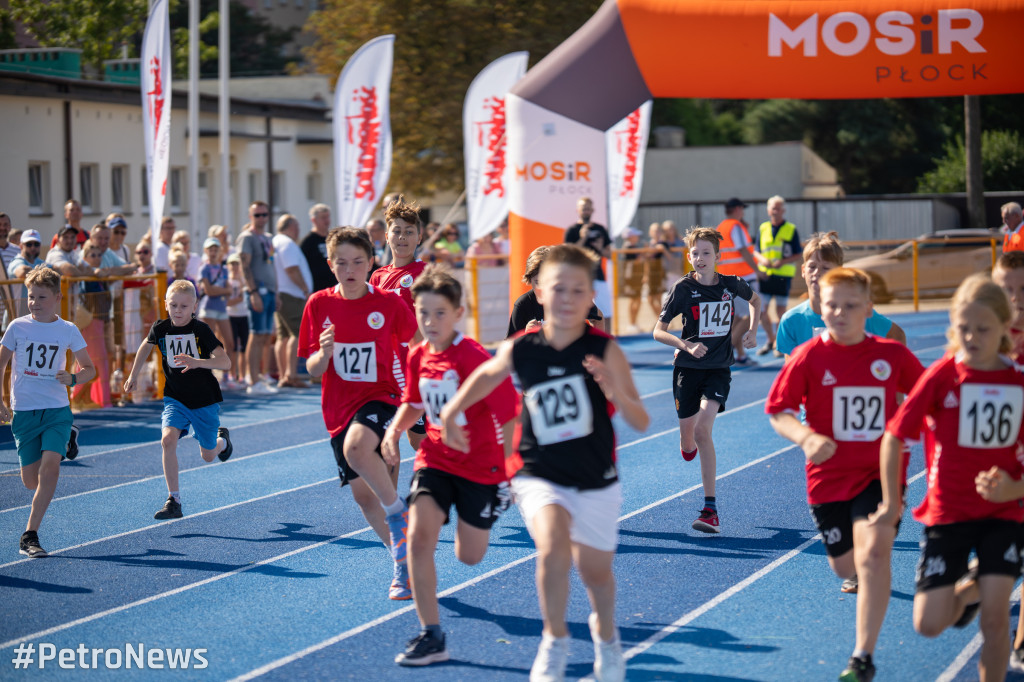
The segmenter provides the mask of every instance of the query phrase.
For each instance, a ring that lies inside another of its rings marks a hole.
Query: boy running
[[[800,346],[774,381],[765,409],[776,432],[800,446],[806,458],[807,499],[823,540],[831,569],[841,578],[859,577],[855,649],[839,679],[844,682],[870,682],[875,673],[872,657],[888,604],[891,578],[891,553],[900,515],[882,519],[875,515],[883,496],[879,465],[879,444],[887,421],[897,410],[897,394],[908,393],[924,370],[917,358],[901,343],[865,334],[865,323],[871,313],[870,280],[866,274],[856,269],[834,268],[821,281],[821,308],[827,332]],[[904,455],[899,483],[905,485],[906,461]],[[806,424],[798,418],[801,407],[806,410]]]
[[[518,450],[509,466],[516,472],[511,485],[521,513],[538,550],[537,571],[538,594],[544,622],[543,637],[529,676],[532,682],[565,679],[569,638],[566,619],[570,566],[575,563],[585,586],[593,610],[588,620],[595,647],[594,675],[601,682],[624,680],[626,668],[614,619],[615,581],[612,566],[615,553],[622,496],[616,468],[615,437],[611,417],[617,407],[629,425],[642,432],[650,421],[633,383],[628,361],[615,340],[585,323],[592,300],[596,259],[578,246],[565,244],[551,247],[540,271],[537,293],[547,315],[543,326],[504,342],[494,357],[478,368],[441,410],[444,442],[455,450],[468,453],[470,444],[459,416],[493,392],[514,370],[522,384],[523,402]]]
[[[808,300],[785,312],[778,325],[775,347],[788,358],[799,345],[822,333],[826,329],[822,318],[820,280],[830,270],[844,265],[844,248],[835,231],[826,233],[814,233],[804,246],[801,273],[807,286]],[[897,340],[905,345],[907,340],[904,331],[896,324],[879,312],[873,310],[866,321],[865,331],[870,335]]]
[[[217,457],[224,462],[231,456],[233,449],[227,428],[221,427],[219,420],[219,403],[223,400],[218,381],[212,371],[230,369],[230,357],[209,326],[195,318],[197,295],[194,285],[186,280],[177,280],[167,287],[166,303],[169,319],[157,320],[136,354],[130,374],[124,384],[125,393],[130,393],[135,390],[139,373],[144,370],[153,347],[157,345],[161,354],[161,363],[165,378],[161,444],[163,469],[169,495],[163,507],[155,513],[154,519],[161,520],[183,517],[179,488],[179,468],[176,451],[178,440],[186,435],[190,424],[199,443],[201,456],[208,464]]]
[[[517,396],[509,378],[491,394],[467,410],[457,421],[470,430],[471,456],[442,444],[440,411],[471,373],[492,356],[477,343],[454,330],[463,313],[461,284],[439,266],[430,266],[411,287],[420,332],[426,341],[410,349],[404,401],[381,443],[384,460],[393,467],[399,463],[399,436],[425,414],[427,419],[427,436],[418,449],[409,498],[409,570],[415,603],[422,631],[407,644],[406,650],[395,658],[403,666],[419,666],[449,659],[440,625],[434,556],[441,527],[449,521],[449,509],[454,505],[459,515],[454,550],[458,559],[469,566],[481,561],[488,547],[490,529],[508,505],[509,495],[505,464],[505,425],[515,419]]]
[[[326,241],[329,264],[339,284],[314,293],[307,301],[300,329],[298,356],[307,358],[307,370],[312,377],[322,377],[322,407],[342,487],[350,485],[355,500],[367,521],[391,552],[394,562],[394,576],[388,596],[393,600],[411,599],[406,561],[406,529],[409,509],[396,492],[398,464],[388,466],[381,457],[380,443],[398,407],[405,384],[398,349],[409,342],[417,328],[413,314],[401,297],[366,284],[374,251],[365,231],[351,227],[331,229]]]
[[[26,488],[34,491],[28,522],[19,542],[19,553],[33,559],[49,556],[38,540],[38,529],[54,494],[59,475],[59,465],[68,443],[73,420],[67,388],[90,381],[97,373],[88,355],[85,341],[76,325],[58,317],[61,294],[59,272],[49,268],[31,270],[25,280],[29,314],[12,321],[0,341],[0,378],[12,360],[11,400],[8,408],[7,382],[0,382],[0,421],[10,421],[20,463],[22,481]],[[80,368],[76,374],[64,371],[68,349],[72,352]]]
[[[734,361],[731,339],[734,316],[734,299],[739,298],[748,301],[751,312],[749,330],[743,334],[743,345],[750,350],[756,346],[756,332],[760,314],[760,298],[742,278],[732,275],[719,275],[714,268],[720,257],[721,235],[713,228],[695,227],[687,235],[688,259],[694,269],[676,283],[664,305],[653,333],[654,339],[676,349],[673,373],[673,389],[680,431],[681,454],[685,461],[692,461],[699,451],[705,503],[691,528],[706,533],[717,533],[721,531],[716,501],[716,455],[712,438],[712,429],[717,413],[724,411],[731,381],[731,366]],[[683,328],[679,338],[668,331],[669,324],[678,316],[683,316]]]

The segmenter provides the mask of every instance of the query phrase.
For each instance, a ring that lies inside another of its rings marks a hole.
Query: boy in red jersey
[[[822,536],[831,569],[841,578],[859,577],[855,650],[839,679],[844,682],[870,682],[875,673],[872,656],[888,605],[891,579],[891,553],[900,515],[880,520],[873,516],[882,500],[879,465],[879,444],[888,418],[896,413],[898,393],[908,393],[924,370],[914,355],[901,343],[865,334],[865,323],[871,312],[870,279],[860,270],[835,267],[820,282],[822,316],[827,332],[796,348],[772,386],[765,409],[776,432],[800,446],[806,456],[807,494],[813,517]],[[906,459],[901,470],[894,484],[905,483]],[[806,409],[806,425],[798,417],[801,405]]]
[[[419,666],[449,659],[439,622],[434,555],[441,527],[448,522],[448,511],[453,504],[459,515],[454,549],[459,560],[470,566],[480,562],[488,547],[490,529],[507,506],[510,496],[505,469],[505,433],[502,425],[514,421],[518,396],[508,378],[492,394],[466,411],[458,420],[470,431],[471,455],[451,449],[442,443],[440,411],[474,369],[492,357],[482,346],[454,330],[463,313],[461,285],[444,269],[431,265],[410,288],[416,303],[416,317],[424,342],[409,350],[407,380],[402,406],[384,436],[382,447],[385,461],[392,465],[399,461],[399,435],[426,414],[428,434],[417,453],[409,500],[409,566],[414,599],[422,630],[395,659],[400,665]]]
[[[364,230],[347,227],[332,229],[326,241],[329,264],[339,284],[312,294],[304,309],[299,338],[299,356],[307,358],[307,370],[312,377],[322,377],[322,407],[342,485],[351,485],[353,496],[367,521],[392,553],[395,562],[394,577],[389,594],[392,599],[411,599],[406,562],[406,531],[408,508],[396,492],[398,465],[387,466],[381,457],[379,446],[385,430],[395,414],[405,382],[397,351],[415,333],[415,318],[401,298],[368,285],[367,278],[374,251]]]
[[[983,640],[978,667],[981,681],[1004,680],[1009,654],[1009,599],[1020,570],[1021,524],[1024,518],[1023,444],[1020,427],[1024,409],[1024,377],[1003,354],[1010,350],[1009,331],[1013,316],[1005,293],[982,273],[968,277],[953,296],[950,309],[949,352],[928,368],[887,426],[881,449],[884,503],[879,508],[879,523],[891,523],[903,506],[898,481],[901,441],[916,440],[925,433],[928,490],[921,505],[914,510],[914,518],[924,524],[914,603],[914,629],[928,637],[936,637],[949,626],[963,627],[981,610],[980,628]],[[969,569],[968,557],[973,549],[978,563]]]
[[[422,226],[419,216],[420,206],[405,202],[404,196],[400,195],[385,207],[385,218],[387,226],[386,241],[392,252],[393,260],[391,264],[382,266],[373,271],[369,280],[370,285],[385,291],[391,291],[400,295],[410,309],[415,310],[411,287],[413,283],[426,267],[426,263],[416,257],[416,250],[422,239]],[[418,449],[426,432],[424,422],[422,418],[408,429],[409,442],[414,449]],[[404,344],[397,349],[404,373],[408,344]],[[411,345],[423,340],[418,329],[411,343]]]
[[[567,244],[551,247],[539,271],[538,300],[546,309],[543,326],[504,342],[494,357],[479,367],[440,412],[445,444],[466,453],[470,447],[458,415],[488,396],[515,370],[524,389],[517,452],[510,460],[515,473],[511,484],[518,506],[538,550],[537,571],[538,594],[544,621],[543,637],[529,677],[534,682],[565,679],[569,639],[566,618],[570,567],[575,562],[593,608],[588,620],[595,649],[594,673],[599,682],[622,682],[627,670],[614,620],[615,580],[612,565],[617,544],[618,517],[622,502],[615,457],[615,436],[611,418],[617,407],[628,424],[642,432],[650,421],[633,383],[629,365],[621,348],[607,335],[585,322],[593,297],[595,258],[578,246]]]

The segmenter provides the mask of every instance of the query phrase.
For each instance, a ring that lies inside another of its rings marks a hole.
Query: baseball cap
[[[221,245],[220,240],[213,237],[209,237],[204,241],[203,246],[204,250],[212,246],[220,247]]]
[[[127,225],[125,219],[119,216],[112,218],[107,224],[108,229],[113,229],[116,227],[123,227],[127,228]]]
[[[32,229],[28,229],[23,232],[21,236],[20,241],[22,243],[33,241],[41,244],[41,238],[40,233],[36,230]]]
[[[624,231],[624,235],[628,237],[638,237],[642,236],[642,232],[633,227],[629,227]]]
[[[66,225],[62,226],[58,232],[58,237],[69,231],[73,231],[77,234],[79,230],[73,226],[69,224],[64,224]]]
[[[729,199],[725,204],[725,209],[730,210],[736,207],[742,207],[746,208],[748,205],[741,200],[735,197]]]

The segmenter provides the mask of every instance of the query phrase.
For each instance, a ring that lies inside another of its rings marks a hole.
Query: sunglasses
[[[268,217],[269,213],[255,213],[254,212],[253,217],[261,218]]]
[[[137,250],[136,253],[138,255],[150,255],[152,251],[148,250]]]
[[[127,234],[127,230],[120,230],[116,229],[112,231],[114,232],[113,233],[118,235],[122,235],[122,236]]]

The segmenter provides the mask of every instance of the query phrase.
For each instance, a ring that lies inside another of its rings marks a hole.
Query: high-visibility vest
[[[796,230],[795,225],[789,222],[784,222],[774,237],[771,221],[764,221],[759,228],[759,237],[760,253],[769,260],[780,260],[793,254],[784,254],[784,248],[793,238]],[[796,273],[796,266],[792,262],[777,268],[771,268],[759,265],[759,269],[766,274],[787,277],[794,277]]]
[[[741,221],[734,219],[725,219],[716,228],[722,238],[720,245],[721,258],[718,263],[716,269],[718,273],[738,276],[744,278],[754,274],[754,269],[744,261],[740,254],[741,249],[749,249],[752,242],[747,228]],[[737,245],[733,243],[731,236],[735,226],[739,226],[746,237],[746,246]]]
[[[1004,237],[1002,251],[1005,252],[1017,250],[1018,251],[1024,251],[1024,229],[1018,227],[1016,231],[1008,232]]]

